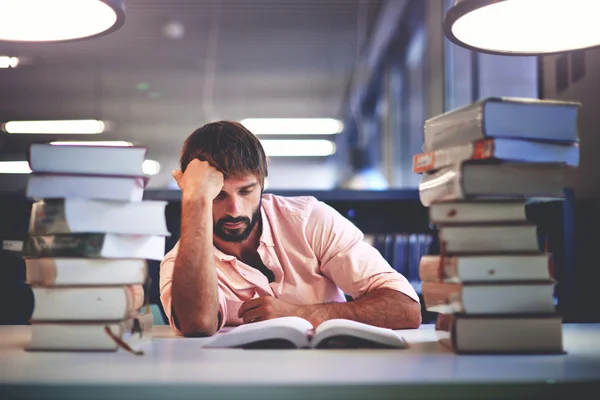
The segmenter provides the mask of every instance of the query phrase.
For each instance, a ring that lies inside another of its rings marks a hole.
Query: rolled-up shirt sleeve
[[[382,288],[389,288],[403,293],[418,303],[419,299],[413,287],[403,275],[394,270],[376,249],[364,241],[364,235],[355,225],[328,205],[322,202],[315,202],[306,226],[306,236],[312,248],[320,262],[320,271],[329,278],[343,291],[354,298],[358,298],[368,292]]]
[[[171,328],[177,333],[181,334],[172,309],[172,282],[173,272],[179,246],[179,241],[170,252],[165,255],[160,265],[160,299]],[[219,330],[224,326],[227,313],[227,303],[223,292],[219,286],[218,290],[219,306]]]

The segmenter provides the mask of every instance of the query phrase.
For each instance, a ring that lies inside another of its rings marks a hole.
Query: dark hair
[[[264,179],[268,176],[266,155],[258,138],[241,124],[233,121],[220,121],[207,124],[194,131],[186,140],[183,145],[180,158],[181,171],[184,172],[188,164],[194,159],[207,161],[214,167],[224,174],[224,178],[233,177],[239,177],[249,174],[255,174],[259,179],[261,184],[264,188]]]

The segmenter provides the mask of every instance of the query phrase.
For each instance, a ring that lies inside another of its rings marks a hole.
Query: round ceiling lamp
[[[598,15],[600,15],[600,1],[596,0],[456,0],[454,5],[446,14],[444,22],[445,35],[457,45],[473,50],[488,53],[510,55],[535,55],[548,54],[593,47],[600,45],[600,29],[598,25]]]
[[[0,0],[0,41],[27,42],[59,42],[89,38],[105,35],[118,29],[123,25],[125,18],[125,8],[122,0]]]

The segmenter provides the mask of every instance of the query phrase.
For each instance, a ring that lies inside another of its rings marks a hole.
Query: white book
[[[465,201],[434,203],[429,208],[429,215],[431,223],[436,224],[457,224],[486,223],[527,222],[526,207],[526,203],[523,199],[514,201],[508,200],[504,201],[483,200],[479,201]]]
[[[79,233],[77,234],[67,234],[49,235],[29,236],[24,247],[23,256],[27,258],[32,257],[80,257],[103,258],[137,258],[157,260],[162,260],[165,253],[165,236],[128,235],[97,233]]]
[[[445,251],[450,254],[465,253],[481,254],[484,253],[540,253],[537,232],[537,226],[533,224],[522,224],[520,225],[443,225],[439,227],[439,235],[440,243],[445,247]]]
[[[559,315],[521,316],[475,316],[439,314],[437,318],[435,327],[438,341],[442,345],[460,354],[480,353],[485,354],[501,353],[510,354],[537,353],[542,354],[564,354],[562,334],[562,319]]]
[[[556,312],[553,299],[555,281],[548,281],[543,283],[528,282],[510,283],[487,283],[483,284],[471,283],[467,284],[440,282],[422,282],[422,290],[425,306],[428,311],[447,314],[455,314],[459,313],[472,314],[548,314]]]
[[[426,255],[420,258],[419,273],[420,281],[465,283],[480,282],[505,282],[544,281],[553,280],[552,264],[548,254],[495,254],[491,255],[474,255],[446,256],[442,261],[441,256]]]
[[[63,322],[59,323],[51,322],[36,322],[31,325],[31,341],[26,345],[26,350],[57,351],[116,351],[121,347],[107,331],[107,327],[113,335],[135,351],[139,351],[152,342],[152,314],[146,314],[120,321],[92,322]]]
[[[55,199],[35,202],[32,206],[30,220],[29,235],[41,235],[75,233],[106,233],[134,235],[148,235],[169,236],[164,213],[167,201],[120,202],[82,199]]]
[[[74,198],[104,200],[137,202],[142,200],[145,186],[147,182],[147,177],[125,177],[59,174],[33,174],[29,176],[27,185],[26,196],[31,199]]]
[[[26,280],[30,285],[47,286],[92,285],[124,285],[145,284],[148,274],[147,261],[143,259],[113,259],[91,258],[26,258]]]
[[[419,187],[419,194],[422,204],[427,207],[435,203],[449,201],[479,199],[524,199],[533,197],[550,198],[564,198],[564,177],[567,167],[559,163],[505,163],[497,164],[461,163],[452,165],[440,169],[430,174],[423,175]]]
[[[115,321],[127,319],[134,312],[135,302],[132,291],[126,286],[99,286],[73,287],[32,287],[34,298],[34,309],[31,317],[31,321]]]
[[[53,145],[46,143],[33,143],[29,149],[29,162],[32,172],[56,173],[91,175],[126,176],[145,176],[142,167],[147,151],[146,147],[126,146],[75,146]]]
[[[228,348],[232,347],[247,348],[404,348],[409,347],[405,340],[392,330],[344,319],[333,319],[324,322],[315,329],[309,321],[298,317],[282,317],[238,326],[226,333],[218,334],[204,347],[213,348]]]

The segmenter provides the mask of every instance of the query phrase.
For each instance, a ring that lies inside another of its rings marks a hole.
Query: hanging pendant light
[[[524,55],[541,55],[592,47],[600,45],[600,27],[598,23],[600,12],[600,1],[596,0],[456,0],[454,5],[445,15],[444,28],[446,36],[457,45],[473,50],[495,54]]]
[[[123,25],[125,18],[124,4],[122,0],[0,0],[0,41],[33,42],[58,42],[96,37],[115,31]]]

